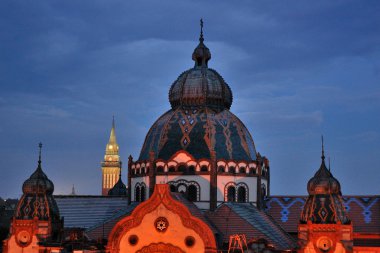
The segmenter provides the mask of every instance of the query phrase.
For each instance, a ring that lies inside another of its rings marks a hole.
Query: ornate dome
[[[41,163],[41,150],[42,144],[40,144],[40,152],[38,164],[36,171],[25,181],[22,188],[23,194],[16,207],[15,215],[17,219],[32,219],[37,216],[39,220],[49,220],[47,219],[59,220],[59,212],[58,207],[52,195],[54,190],[54,186],[51,180],[48,179],[48,178],[42,170]]]
[[[346,224],[350,223],[350,221],[346,215],[345,208],[343,204],[340,183],[332,174],[325,164],[325,158],[322,144],[322,161],[319,169],[309,181],[307,187],[309,196],[303,208],[301,215],[301,222],[304,223],[310,222],[318,224],[335,224],[339,222]]]
[[[185,150],[189,153],[196,159],[210,159],[212,150],[216,152],[216,158],[220,159],[242,161],[240,160],[249,161],[256,160],[256,149],[252,138],[249,132],[242,122],[234,114],[229,111],[232,103],[232,93],[230,88],[220,75],[214,70],[208,68],[208,62],[211,57],[210,50],[204,45],[203,32],[201,29],[201,34],[198,45],[192,54],[192,58],[195,62],[194,68],[188,70],[181,74],[172,85],[169,92],[169,99],[172,109],[165,113],[153,124],[147,135],[138,160],[148,160],[150,151],[154,151],[154,158],[167,160],[180,150]]]
[[[194,67],[182,73],[172,85],[169,92],[169,100],[172,107],[174,109],[181,107],[191,108],[208,107],[218,111],[226,109],[230,109],[233,100],[231,89],[221,76],[214,70],[208,68],[208,62],[211,57],[211,54],[208,48],[203,44],[203,35],[201,32],[200,42],[193,52],[192,59],[196,62]]]

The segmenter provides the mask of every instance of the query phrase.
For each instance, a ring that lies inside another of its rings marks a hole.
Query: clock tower
[[[102,195],[107,197],[109,191],[116,183],[121,175],[120,173],[121,169],[121,164],[119,153],[119,147],[116,140],[115,127],[115,121],[113,117],[111,132],[109,140],[106,146],[104,160],[101,164],[102,168]]]

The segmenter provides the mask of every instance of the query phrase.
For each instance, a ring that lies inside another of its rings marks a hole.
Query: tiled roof
[[[263,211],[258,210],[255,206],[247,203],[225,203],[218,207],[218,208],[214,213],[210,212],[208,214],[210,219],[214,224],[223,234],[223,241],[228,243],[229,236],[235,234],[246,234],[247,240],[258,239],[262,238],[265,239],[277,249],[286,250],[294,249],[296,247],[296,243],[292,237],[284,231],[281,227],[276,224],[272,218]]]
[[[355,233],[371,233],[380,234],[380,195],[375,195],[373,196],[343,196],[343,200],[348,216],[353,223]],[[307,197],[305,196],[271,196],[266,203],[267,207],[267,211],[273,218],[280,225],[289,233],[297,233],[297,227],[303,206]]]
[[[72,227],[88,228],[93,226],[105,220],[122,211],[127,209],[128,202],[126,197],[85,196],[62,196],[58,195],[54,197],[58,205],[61,217],[64,217],[64,224],[65,228]]]
[[[125,209],[123,209],[116,213],[112,216],[98,223],[91,227],[86,230],[86,235],[91,239],[97,240],[98,239],[108,238],[109,233],[111,232],[116,223],[126,216],[130,215],[137,205],[141,203],[138,202],[133,202]]]
[[[212,231],[214,235],[217,234],[219,234],[219,232],[216,227],[212,224],[205,214],[192,202],[186,199],[187,198],[183,195],[184,194],[171,192],[172,198],[180,202],[187,207],[191,214],[201,220],[209,226]]]

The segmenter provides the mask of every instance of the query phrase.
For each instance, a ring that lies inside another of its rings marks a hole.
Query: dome
[[[43,194],[47,193],[48,194],[52,194],[54,190],[54,186],[51,180],[48,179],[48,178],[42,170],[40,160],[37,168],[35,172],[31,175],[29,179],[26,180],[23,184],[22,189],[24,194]]]
[[[340,183],[332,174],[325,164],[324,150],[322,145],[322,161],[320,167],[313,177],[308,181],[307,188],[309,195],[303,208],[301,215],[301,223],[306,223],[309,221],[316,224],[335,224],[339,222],[343,224],[348,224],[350,221],[345,213],[345,209],[342,198]]]
[[[234,160],[239,161],[243,160],[248,161],[256,160],[256,149],[252,138],[248,130],[242,122],[232,113],[228,110],[224,110],[220,112],[216,112],[208,108],[187,110],[189,109],[176,108],[175,110],[171,109],[160,117],[149,130],[140,154],[139,160],[148,160],[150,151],[154,152],[155,159],[169,160],[178,150],[185,150],[189,153],[196,159],[211,159],[211,150],[215,151],[217,159]]]
[[[194,67],[182,73],[172,85],[169,92],[169,99],[172,109],[162,115],[153,125],[150,129],[147,135],[138,160],[146,160],[150,159],[150,152],[154,151],[154,159],[158,159],[169,160],[178,150],[184,150],[191,154],[195,159],[210,159],[212,151],[215,151],[217,159],[233,160],[240,161],[252,161],[257,159],[255,146],[252,138],[248,130],[240,120],[239,118],[229,111],[232,103],[232,93],[230,88],[224,80],[215,70],[208,68],[208,62],[211,57],[210,50],[204,45],[203,32],[201,29],[201,34],[198,45],[192,55],[192,59],[196,62]]]
[[[182,73],[172,85],[169,92],[169,100],[173,109],[180,107],[193,108],[197,108],[206,106],[215,110],[219,110],[230,109],[233,100],[231,89],[221,76],[214,70],[208,68],[208,62],[211,57],[211,54],[208,48],[203,44],[203,35],[201,35],[200,42],[193,52],[192,58],[195,62],[194,67]]]
[[[319,169],[312,178],[308,181],[307,188],[308,192],[310,195],[319,194],[339,194],[341,189],[339,181],[335,179],[331,173],[326,167],[324,160],[323,159],[321,165]]]
[[[17,205],[15,212],[15,217],[18,219],[33,219],[36,217],[40,220],[47,220],[51,219],[55,221],[59,221],[59,210],[57,205],[53,197],[54,185],[51,180],[50,181],[43,171],[41,165],[41,152],[40,155],[37,168],[33,174],[24,182],[22,188],[23,194]],[[43,146],[40,144],[40,148]]]

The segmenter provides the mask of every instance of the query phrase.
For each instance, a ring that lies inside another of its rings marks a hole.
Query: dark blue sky
[[[169,87],[181,72],[193,66],[191,55],[198,41],[200,16],[205,20],[205,42],[213,54],[209,66],[217,70],[232,88],[234,100],[231,110],[242,120],[251,132],[258,151],[271,160],[271,194],[306,194],[306,182],[320,166],[320,135],[325,135],[326,154],[331,157],[331,168],[334,175],[341,181],[343,194],[380,194],[380,1],[115,1],[4,1],[0,2],[0,170],[0,197],[20,197],[22,182],[36,169],[38,155],[38,142],[43,142],[43,169],[55,185],[55,194],[69,194],[73,183],[78,194],[99,194],[101,190],[101,175],[100,164],[109,135],[113,114],[116,119],[116,130],[122,159],[126,165],[128,154],[138,157],[145,135],[155,120],[170,107],[167,96]],[[126,168],[122,173],[126,183]]]

